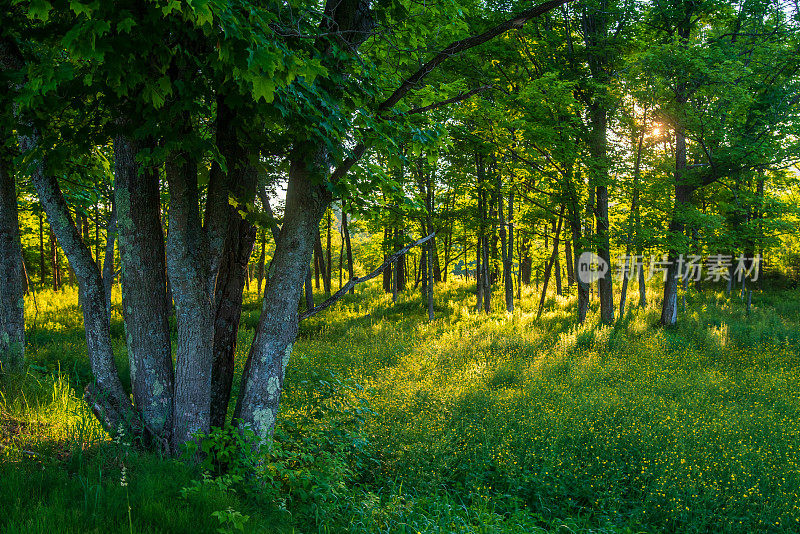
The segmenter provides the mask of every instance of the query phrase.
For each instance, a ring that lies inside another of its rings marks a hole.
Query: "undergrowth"
[[[215,429],[180,459],[168,459],[109,440],[79,397],[90,375],[76,293],[42,291],[28,310],[28,373],[0,380],[0,532],[594,532],[796,532],[800,530],[800,369],[800,300],[795,289],[755,293],[749,316],[741,299],[712,290],[688,293],[676,329],[657,328],[658,306],[639,308],[629,301],[627,313],[612,326],[597,325],[595,301],[587,325],[574,325],[575,296],[549,296],[542,319],[536,320],[536,288],[525,289],[515,312],[475,313],[470,284],[451,282],[436,287],[436,320],[428,324],[418,293],[408,291],[395,303],[375,285],[364,287],[326,313],[303,322],[289,367],[275,440],[259,449],[232,428]],[[241,371],[259,314],[254,295],[247,294],[236,362]],[[112,327],[118,365],[126,383],[128,374],[121,318],[116,310]],[[655,287],[647,296],[657,305]]]

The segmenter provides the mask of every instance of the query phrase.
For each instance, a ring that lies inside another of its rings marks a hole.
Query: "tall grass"
[[[749,316],[742,301],[711,289],[702,294],[689,292],[676,329],[657,328],[658,306],[641,309],[629,302],[627,314],[610,327],[596,324],[596,300],[587,325],[574,324],[575,296],[549,296],[541,320],[536,320],[536,288],[526,288],[515,312],[475,313],[471,285],[456,281],[436,287],[436,320],[428,324],[418,293],[407,292],[395,303],[375,285],[364,287],[327,313],[303,322],[289,368],[271,469],[265,472],[274,492],[201,476],[200,467],[135,451],[125,451],[128,488],[119,486],[123,455],[118,444],[108,442],[76,392],[89,377],[76,295],[40,293],[36,330],[29,337],[30,368],[26,377],[3,377],[0,393],[0,510],[0,531],[128,532],[126,488],[129,492],[135,532],[215,532],[220,512],[229,509],[249,515],[245,531],[260,532],[800,532],[800,403],[795,393],[800,385],[800,300],[794,291],[756,293]],[[250,293],[243,314],[236,365],[242,366],[258,317],[258,304]],[[115,313],[113,331],[122,374],[127,374],[121,318]],[[658,288],[649,288],[649,302],[658,303]]]

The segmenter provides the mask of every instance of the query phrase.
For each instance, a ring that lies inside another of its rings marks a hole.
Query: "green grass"
[[[476,314],[470,285],[453,282],[436,288],[437,319],[428,325],[417,293],[407,292],[396,304],[375,285],[365,287],[328,312],[303,322],[289,368],[275,447],[259,478],[234,481],[202,475],[202,467],[139,452],[107,439],[77,394],[90,375],[75,293],[39,293],[35,328],[33,306],[28,311],[30,369],[25,377],[2,377],[0,390],[0,532],[129,532],[128,503],[134,532],[215,532],[221,523],[211,514],[230,508],[248,516],[246,532],[800,532],[800,300],[796,290],[756,293],[750,317],[740,300],[709,289],[705,294],[690,293],[676,329],[657,328],[658,308],[632,308],[613,328],[596,325],[596,300],[588,325],[574,325],[574,296],[550,297],[541,321],[535,320],[536,291],[525,291],[515,313]],[[237,364],[241,367],[258,318],[258,305],[249,294],[243,315]],[[128,374],[119,312],[112,326],[121,372]],[[127,486],[119,484],[124,464]],[[654,286],[649,301],[659,299]]]

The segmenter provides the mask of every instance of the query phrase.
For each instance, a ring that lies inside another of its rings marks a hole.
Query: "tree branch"
[[[442,106],[463,101],[476,94],[492,88],[494,87],[491,85],[485,85],[471,90],[467,92],[461,93],[449,99],[441,101],[422,107],[414,108],[405,113],[405,115],[417,114],[418,113],[423,113]]]
[[[431,239],[435,236],[436,232],[434,232],[415,242],[409,244],[389,256],[383,264],[371,273],[361,278],[353,278],[329,298],[319,305],[300,314],[299,320],[303,320],[313,316],[329,307],[341,298],[352,288],[356,285],[374,278],[380,274],[400,257],[405,254],[412,248],[423,244]]]
[[[526,22],[573,0],[550,0],[518,14],[502,23],[497,25],[481,34],[473,36],[451,43],[441,51],[412,75],[403,81],[390,97],[378,106],[377,110],[379,114],[390,109],[395,105],[412,89],[439,65],[454,55],[480,45],[512,29],[521,29]]]

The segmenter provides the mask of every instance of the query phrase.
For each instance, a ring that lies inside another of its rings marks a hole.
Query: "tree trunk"
[[[393,236],[392,229],[384,228],[384,231],[382,245],[384,252],[383,257],[384,263],[391,252],[390,250],[392,245],[391,237]],[[388,293],[392,293],[392,269],[386,269],[383,271],[382,284],[384,292]]]
[[[43,215],[40,211],[38,214],[39,236],[39,257],[40,279],[43,287],[46,282],[46,264],[45,253],[43,223]]]
[[[41,161],[32,173],[32,179],[41,203],[45,209],[52,231],[57,237],[78,277],[88,355],[95,381],[86,388],[85,397],[93,411],[108,432],[115,436],[120,431],[137,435],[141,434],[141,424],[139,418],[122,386],[115,364],[110,335],[110,321],[106,310],[105,293],[99,271],[88,250],[81,240],[55,176],[45,172],[45,163]],[[38,140],[34,137],[20,137],[20,147],[25,152],[31,152]]]
[[[48,217],[48,223],[50,227],[50,259],[51,263],[52,285],[54,291],[58,291],[61,285],[58,253],[56,236],[53,229],[52,224],[49,219],[49,214]]]
[[[406,277],[406,262],[405,264],[406,255],[404,255],[395,262],[395,272],[394,277],[396,290],[399,292],[405,291],[407,282]],[[395,248],[397,248],[403,245],[404,237],[404,232],[401,226],[401,228],[396,229]]]
[[[305,297],[306,309],[309,310],[313,309],[314,305],[314,301],[312,283],[311,266],[309,265],[306,276],[304,284],[305,292]]]
[[[259,323],[243,374],[241,391],[234,415],[242,427],[249,427],[262,439],[270,438],[274,430],[286,370],[298,329],[298,314],[297,307],[307,267],[310,261],[319,222],[330,201],[330,193],[319,178],[312,174],[311,163],[304,157],[311,149],[300,147],[291,155],[284,222],[278,240],[273,261],[273,273],[268,280]],[[317,153],[316,161],[324,160]]]
[[[537,315],[537,319],[539,319],[543,311],[549,280],[554,263],[555,264],[558,254],[559,237],[562,225],[564,212],[564,207],[562,204],[560,211],[558,220],[553,238],[553,249],[550,260],[546,263],[540,300]]]
[[[199,210],[199,195],[197,179],[197,163],[187,152],[179,152],[167,161],[166,174],[170,192],[169,227],[167,242],[167,265],[174,298],[177,323],[177,340],[172,448],[175,452],[197,432],[208,432],[210,426],[211,380],[212,374],[214,326],[213,293],[209,291],[210,240],[202,228]]]
[[[575,281],[571,239],[568,238],[569,232],[566,233],[564,240],[564,246],[565,258],[567,274],[567,281],[568,287],[572,285]]]
[[[147,429],[160,445],[168,444],[172,426],[174,384],[173,367],[166,301],[166,290],[164,238],[160,220],[160,195],[157,169],[142,169],[134,158],[145,147],[129,138],[120,135],[114,141],[115,173],[115,195],[117,226],[122,272],[121,279],[123,300],[122,305],[134,403],[141,415]]]
[[[434,282],[437,273],[435,267],[438,267],[438,257],[435,261],[434,258],[437,254],[434,237],[428,243],[428,263],[427,267],[428,275],[427,300],[428,320],[433,322],[434,318],[433,296],[434,288]],[[427,235],[433,232],[433,223],[434,195],[432,183],[432,173],[427,173],[426,193],[427,192],[426,198],[427,218],[426,230],[422,235]],[[439,276],[437,281],[441,281],[441,276],[439,271]]]
[[[598,281],[598,291],[600,302],[601,321],[605,324],[611,324],[614,320],[613,281],[613,272],[611,268],[608,202],[608,190],[606,185],[598,185],[596,189],[596,209],[595,214],[596,222],[597,254],[599,258],[605,261],[608,268]],[[605,120],[605,113],[603,113],[602,118],[597,120],[602,124],[598,137],[602,136],[602,149],[598,149],[598,157],[605,161],[606,155]],[[605,167],[605,175],[609,171]]]
[[[261,298],[262,282],[264,281],[265,267],[265,258],[266,236],[266,231],[262,229],[261,236],[261,242],[260,253],[257,266],[257,281],[258,297]]]
[[[111,296],[115,275],[114,257],[115,243],[117,236],[116,213],[116,203],[112,198],[112,205],[106,229],[106,245],[102,269],[102,275],[106,304],[106,308],[109,318],[111,315]]]
[[[348,223],[348,219],[347,215],[343,209],[342,214],[342,226],[345,240],[347,257],[347,263],[349,276],[349,280],[354,278],[353,257]],[[353,295],[354,291],[351,287],[350,293]]]
[[[211,426],[222,428],[226,421],[234,374],[235,358],[242,305],[244,280],[247,274],[247,266],[255,243],[256,231],[255,227],[241,217],[237,209],[231,206],[229,210],[229,226],[223,250],[222,259],[217,277],[215,296],[216,305],[214,323],[214,355],[212,371],[211,410]],[[252,201],[257,173],[254,168],[234,170],[245,175],[243,181],[240,177],[233,191]],[[263,276],[263,261],[260,266]]]
[[[639,205],[639,187],[641,159],[644,137],[644,127],[639,136],[637,151],[634,162],[633,179],[633,187],[631,205],[628,227],[628,233],[626,241],[625,264],[623,267],[623,278],[620,297],[619,314],[621,319],[624,315],[628,284],[629,282],[630,256],[632,249],[632,243],[638,236],[637,234],[639,221],[638,217]],[[640,265],[638,270],[643,271]]]
[[[326,298],[330,297],[332,289],[332,264],[331,241],[332,216],[330,207],[326,211],[327,218],[326,225],[327,234],[326,243],[326,264],[327,270],[326,274],[327,284],[325,291],[326,291]]]
[[[3,131],[0,137],[0,371],[21,371],[24,367],[25,356],[24,307],[24,278],[15,181],[11,155],[6,150],[6,141],[11,132]]]
[[[318,259],[321,277],[322,277],[323,286],[326,297],[329,297],[331,293],[331,283],[329,275],[329,270],[325,262],[325,257],[322,246],[320,233],[318,231],[315,243],[315,253],[318,254]]]
[[[556,293],[558,296],[562,296],[562,289],[561,270],[559,250],[556,247],[555,251],[554,262],[554,270],[556,286]],[[555,224],[557,222],[553,221],[554,242],[558,244],[560,237],[560,229],[556,230]]]

